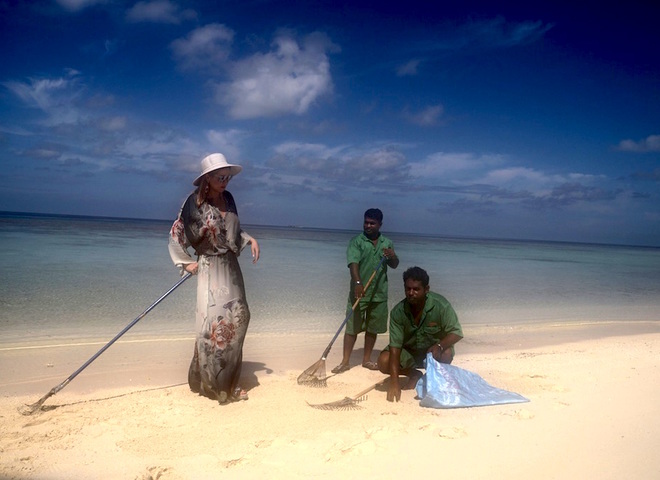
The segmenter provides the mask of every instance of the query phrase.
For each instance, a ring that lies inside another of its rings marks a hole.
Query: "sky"
[[[314,1],[62,0],[0,1],[0,210],[10,211],[173,220],[199,172],[200,159],[217,151],[245,169],[229,183],[243,224],[311,227],[361,230],[363,211],[374,206],[384,211],[383,231],[473,237],[660,246],[660,6],[634,1],[581,7],[579,2]]]

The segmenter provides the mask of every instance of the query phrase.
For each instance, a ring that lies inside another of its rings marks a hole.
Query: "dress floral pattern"
[[[218,209],[205,202],[198,209],[195,204],[195,194],[191,195],[182,208],[170,231],[169,250],[172,260],[183,272],[186,264],[195,262],[189,251],[194,242],[198,257],[198,278],[196,312],[196,340],[188,377],[191,390],[222,402],[227,401],[238,386],[242,362],[242,349],[250,318],[250,313],[246,298],[243,278],[238,259],[239,251],[250,242],[251,237],[241,229],[232,195],[225,191],[225,198],[229,207],[224,219]]]

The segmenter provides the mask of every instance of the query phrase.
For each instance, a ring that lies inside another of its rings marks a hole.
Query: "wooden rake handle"
[[[371,386],[365,389],[360,392],[353,397],[351,397],[355,400],[359,399],[368,393],[372,390],[380,386],[384,385],[387,380],[388,379],[386,379],[371,385]]]
[[[351,309],[345,318],[324,352],[321,359],[325,360],[331,349],[335,341],[344,327],[357,306],[361,298],[358,298],[353,304]],[[371,283],[375,277],[377,272],[386,260],[384,255],[372,273],[368,281],[365,286],[363,291],[366,292]]]

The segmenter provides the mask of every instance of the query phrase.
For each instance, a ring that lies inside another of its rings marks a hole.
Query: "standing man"
[[[387,267],[396,268],[400,262],[394,251],[392,241],[380,233],[383,216],[381,210],[373,208],[367,210],[364,215],[363,233],[352,238],[347,249],[347,259],[351,280],[351,284],[348,302],[349,310],[358,298],[360,301],[347,322],[343,345],[343,357],[341,363],[331,370],[336,374],[345,372],[350,369],[349,360],[359,332],[365,332],[365,339],[362,366],[371,370],[378,370],[378,364],[370,360],[377,334],[387,332],[388,307],[387,303],[388,293]],[[387,260],[384,265],[379,269],[367,292],[364,287],[367,281],[384,256]]]
[[[381,372],[391,376],[387,396],[388,401],[400,401],[401,389],[399,382],[399,374],[409,377],[404,389],[413,389],[422,374],[417,368],[423,368],[426,354],[430,352],[435,360],[442,363],[450,364],[454,356],[454,345],[464,337],[455,311],[447,299],[441,295],[430,291],[428,274],[424,269],[414,266],[405,271],[403,275],[405,294],[405,299],[395,305],[390,314],[390,342],[388,347],[379,354],[378,365]]]

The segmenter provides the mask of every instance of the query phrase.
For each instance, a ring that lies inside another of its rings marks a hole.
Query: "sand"
[[[459,345],[454,365],[472,371],[492,385],[524,395],[530,403],[455,409],[421,408],[413,390],[403,392],[400,403],[387,402],[383,388],[374,389],[354,410],[318,410],[307,405],[330,402],[354,395],[386,377],[358,366],[343,374],[329,379],[327,389],[297,385],[298,374],[317,361],[332,336],[248,335],[244,353],[243,386],[249,390],[250,400],[225,406],[191,393],[185,381],[193,338],[123,337],[33,415],[18,414],[19,406],[35,402],[70,375],[106,343],[108,339],[53,340],[47,344],[0,344],[0,478],[51,479],[93,478],[113,479],[392,478],[515,479],[657,479],[660,474],[660,420],[657,409],[660,399],[660,322],[643,321],[619,323],[572,322],[554,325],[464,326],[466,337]],[[328,372],[340,359],[341,337],[326,362]],[[357,348],[352,359],[357,365],[362,352]],[[377,348],[384,346],[385,338],[378,338]]]

